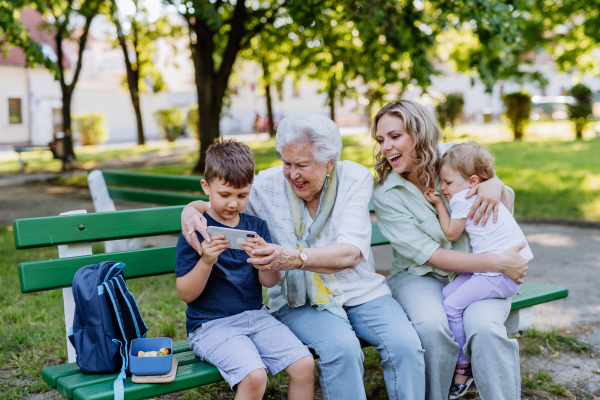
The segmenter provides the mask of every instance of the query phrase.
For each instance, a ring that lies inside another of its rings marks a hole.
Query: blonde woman
[[[501,254],[473,254],[468,235],[464,233],[453,243],[447,239],[440,225],[436,208],[427,201],[423,193],[432,187],[439,191],[441,183],[437,173],[439,158],[454,144],[450,143],[440,144],[441,130],[431,113],[417,102],[401,100],[383,107],[373,120],[372,135],[379,145],[376,165],[377,179],[373,196],[373,203],[380,231],[393,245],[394,261],[388,281],[394,298],[400,303],[417,331],[425,352],[426,380],[426,399],[431,400],[448,399],[459,350],[449,326],[443,303],[442,289],[458,274],[484,271],[501,273],[521,284],[527,269],[527,261],[518,253],[525,245],[515,246]],[[473,374],[482,400],[520,399],[520,379],[518,345],[516,341],[507,338],[504,323],[510,311],[510,299],[486,299],[472,304],[464,311],[464,325],[466,336],[464,352],[472,361]],[[478,194],[469,214],[475,224],[495,223],[500,200],[507,209],[512,211],[514,194],[496,177],[474,186],[467,196]],[[493,211],[493,219],[488,220]]]

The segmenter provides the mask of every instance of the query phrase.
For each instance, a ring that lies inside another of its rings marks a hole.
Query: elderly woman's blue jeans
[[[425,398],[425,372],[424,353],[417,333],[401,307],[390,295],[385,295],[360,305],[345,308],[349,320],[340,318],[327,311],[318,311],[308,303],[301,307],[293,308],[286,305],[273,315],[290,328],[294,334],[320,357],[317,365],[322,392],[325,400],[366,399],[363,381],[363,365],[364,357],[358,337],[374,346],[380,352],[389,399],[409,399],[420,400]]]

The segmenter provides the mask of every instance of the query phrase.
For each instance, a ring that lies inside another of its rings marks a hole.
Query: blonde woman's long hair
[[[434,183],[437,172],[438,160],[437,146],[441,140],[442,134],[439,124],[432,114],[423,105],[411,100],[398,100],[383,107],[376,115],[372,122],[371,129],[372,138],[377,142],[377,124],[381,117],[387,114],[399,117],[403,120],[405,131],[414,139],[414,147],[410,150],[416,152],[415,158],[418,163],[415,169],[416,176],[421,187],[428,188]],[[375,163],[375,169],[377,177],[374,187],[381,185],[385,181],[392,169],[387,159],[381,152],[381,148],[376,146]],[[401,173],[403,177],[407,178],[408,173]]]

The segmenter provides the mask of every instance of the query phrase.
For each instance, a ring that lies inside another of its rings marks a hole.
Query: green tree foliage
[[[574,97],[576,103],[569,104],[567,105],[570,119],[571,118],[575,125],[576,139],[582,139],[582,131],[589,122],[589,118],[592,113],[592,102],[593,96],[592,92],[588,87],[581,83],[575,85],[569,90],[568,94]]]
[[[108,141],[108,129],[105,123],[106,115],[95,113],[85,113],[83,114],[79,114],[73,115],[73,121],[74,131],[77,132],[79,140],[82,145],[96,145]]]
[[[140,102],[140,92],[147,91],[146,79],[152,82],[153,93],[168,89],[160,73],[151,61],[156,54],[156,41],[162,38],[176,39],[182,35],[182,26],[172,25],[165,16],[153,22],[148,19],[148,11],[141,0],[133,0],[135,11],[132,15],[124,17],[120,15],[116,0],[111,0],[111,17],[116,29],[117,37],[116,41],[123,51],[126,70],[126,80],[136,117],[139,145],[145,144],[142,116]],[[128,31],[124,30],[123,24],[127,25]],[[175,45],[173,48],[176,52]]]
[[[43,65],[50,70],[54,72],[55,64],[45,56],[40,45],[32,40],[27,29],[20,21],[20,11],[28,5],[36,9],[36,4],[25,0],[0,0],[0,52],[3,52],[2,56],[6,57],[11,47],[19,47],[24,50],[25,60],[28,67],[32,67],[37,64]]]
[[[556,20],[547,18],[547,13],[542,13],[539,4],[548,0],[525,0],[520,2],[502,1],[489,2],[485,1],[467,1],[459,14],[451,12],[447,14],[447,21],[439,38],[438,55],[442,61],[451,62],[455,70],[467,74],[474,81],[478,78],[485,86],[487,92],[492,92],[494,84],[499,81],[510,81],[520,84],[527,83],[536,83],[543,89],[549,82],[540,71],[535,68],[535,55],[549,45],[549,35],[560,23]]]
[[[502,99],[506,108],[506,116],[510,121],[513,131],[515,140],[522,140],[525,127],[529,121],[529,117],[531,110],[531,99],[530,95],[522,91],[504,95]]]
[[[161,128],[161,136],[165,138],[169,142],[174,142],[181,133],[184,126],[183,116],[181,110],[177,106],[159,110],[154,113],[157,125]]]

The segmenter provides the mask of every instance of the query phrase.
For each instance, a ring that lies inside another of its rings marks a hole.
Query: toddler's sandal
[[[464,396],[473,382],[473,376],[472,371],[470,363],[467,367],[461,368],[456,368],[454,376],[457,374],[467,376],[468,378],[465,384],[460,384],[454,383],[454,378],[451,386],[449,396],[449,400],[457,399]]]

